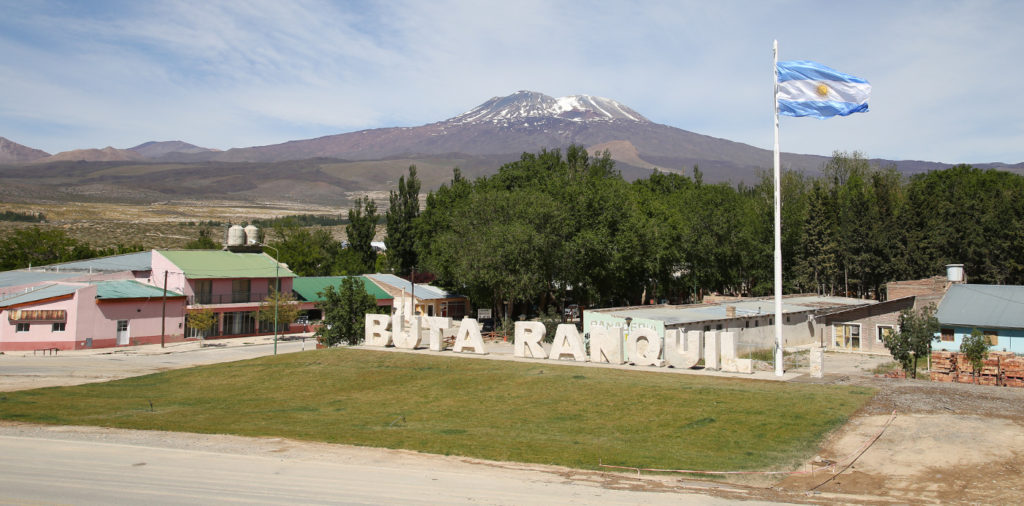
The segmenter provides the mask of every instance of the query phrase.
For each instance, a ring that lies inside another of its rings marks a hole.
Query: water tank
[[[232,247],[242,246],[245,245],[246,239],[246,234],[244,229],[239,225],[233,225],[228,229],[227,246]]]
[[[247,244],[256,244],[259,242],[258,229],[255,225],[250,224],[244,228]]]
[[[964,282],[964,271],[963,264],[946,264],[947,273],[947,277],[948,281],[955,283],[960,283]]]

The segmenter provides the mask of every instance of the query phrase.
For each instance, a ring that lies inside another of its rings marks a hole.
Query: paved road
[[[264,337],[210,342],[212,346],[203,348],[197,343],[177,343],[161,349],[158,345],[63,352],[56,356],[33,355],[29,352],[9,352],[0,356],[0,391],[8,391],[51,386],[61,386],[103,381],[147,374],[165,370],[248,359],[273,354],[272,339]],[[291,353],[315,348],[315,340],[307,338],[303,343],[301,339],[278,342],[278,353]]]
[[[89,428],[48,427],[0,424],[0,504],[51,503],[84,504],[339,504],[732,504],[730,500],[688,492],[664,480],[650,484],[619,476],[561,470],[539,470],[498,463],[474,463],[455,458],[386,450],[278,440]],[[645,488],[649,490],[622,490],[608,487]]]

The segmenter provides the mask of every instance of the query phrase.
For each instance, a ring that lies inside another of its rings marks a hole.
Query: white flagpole
[[[775,333],[776,338],[775,357],[775,376],[784,376],[783,361],[783,326],[782,303],[782,265],[781,242],[781,209],[779,129],[778,89],[778,75],[777,71],[778,53],[778,47],[777,40],[773,40],[773,66],[774,94],[773,98],[774,106],[774,267]]]

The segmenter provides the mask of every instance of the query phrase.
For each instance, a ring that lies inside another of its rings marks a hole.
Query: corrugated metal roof
[[[771,298],[725,302],[713,304],[697,304],[681,306],[668,305],[597,309],[592,311],[603,313],[622,318],[628,317],[662,321],[666,325],[683,325],[706,321],[712,321],[746,317],[773,316],[775,309],[774,302]],[[871,302],[866,300],[841,297],[815,296],[798,296],[783,299],[783,313],[791,313],[811,311],[834,307],[860,306]],[[735,307],[735,317],[727,316],[726,307]]]
[[[333,286],[337,289],[346,276],[327,276],[325,277],[296,277],[293,281],[293,290],[302,300],[314,302],[319,302],[323,300],[319,295],[327,286]],[[365,291],[379,300],[391,300],[394,298],[370,280],[362,276],[354,276],[363,284]]]
[[[258,278],[273,278],[277,275],[282,278],[292,278],[297,276],[283,264],[280,265],[280,270],[276,268],[277,264],[273,258],[263,253],[237,253],[229,251],[215,250],[159,250],[158,253],[164,256],[185,273],[186,277],[190,279]]]
[[[69,295],[74,293],[83,287],[83,285],[51,284],[42,285],[24,293],[0,300],[0,307],[8,307],[20,304]]]
[[[163,288],[149,285],[133,280],[115,280],[113,281],[101,281],[93,282],[97,287],[97,299],[116,299],[162,298],[163,294]],[[183,297],[183,295],[168,289],[167,294],[168,297]]]
[[[425,300],[455,298],[461,296],[446,291],[440,288],[429,285],[421,284],[415,284],[415,295],[417,299]],[[409,295],[412,291],[412,284],[408,281],[392,274],[381,274],[368,274],[364,276],[378,283],[382,283],[391,286],[398,290],[404,290]]]
[[[61,280],[82,275],[80,273],[64,272],[57,273],[33,270],[14,270],[10,271],[0,272],[0,288],[14,286],[26,285],[35,283]]]
[[[936,313],[937,318],[941,324],[948,325],[1007,328],[1024,328],[1024,286],[1007,285],[953,284],[942,300]]]
[[[140,252],[81,260],[49,265],[44,268],[50,271],[62,272],[66,271],[89,272],[147,271],[152,269],[152,250]]]

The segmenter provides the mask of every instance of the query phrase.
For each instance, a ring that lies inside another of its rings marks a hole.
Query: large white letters
[[[387,346],[391,341],[391,333],[386,329],[391,318],[387,315],[375,314],[365,314],[365,327],[364,338],[365,344],[373,346]]]
[[[546,353],[542,342],[547,330],[542,322],[515,322],[514,353],[515,357],[602,363],[618,365],[623,363],[628,352],[631,363],[636,365],[669,366],[684,369],[693,368],[703,358],[704,370],[753,374],[753,360],[738,358],[738,336],[735,332],[666,330],[664,340],[660,338],[655,330],[647,327],[634,327],[624,344],[622,328],[595,324],[590,327],[590,350],[588,358],[583,338],[573,324],[559,324],[550,351]],[[385,347],[391,345],[403,349],[413,349],[428,344],[431,351],[443,351],[445,339],[453,339],[452,351],[459,353],[487,354],[479,325],[474,318],[464,318],[458,327],[452,327],[452,318],[418,316],[405,320],[400,311],[394,315],[366,314],[364,339],[367,346]],[[821,359],[812,354],[812,372],[821,373]]]
[[[426,321],[429,328],[429,340],[428,349],[432,351],[443,351],[443,338],[446,337],[446,332],[450,334],[451,318],[445,317],[426,317]]]
[[[666,330],[665,349],[665,358],[667,363],[676,368],[691,368],[697,365],[703,354],[703,343],[701,331],[689,331],[684,333],[684,330],[672,329]]]
[[[590,330],[590,361],[596,363],[622,364],[624,362],[623,353],[623,332],[620,327],[608,328],[598,325],[593,325]]]
[[[704,333],[704,358],[705,364],[704,366],[706,370],[720,370],[720,356],[719,333],[718,331],[710,331]]]
[[[467,349],[471,349],[472,353],[481,354],[486,354],[483,341],[477,321],[472,318],[463,318],[454,342],[453,351],[460,353],[468,353]]]
[[[409,326],[403,330],[396,329],[393,322],[392,341],[396,348],[409,349],[414,349],[420,345],[422,332],[421,323],[421,317],[412,317]]]
[[[721,371],[726,372],[753,373],[752,359],[741,359],[737,357],[737,347],[736,334],[733,332],[722,332],[719,339],[721,362]]]
[[[559,324],[557,328],[551,350],[548,358],[554,360],[560,360],[563,355],[571,355],[574,361],[582,362],[586,362],[586,357],[584,345],[582,338],[576,328],[574,324]]]
[[[546,334],[545,325],[541,322],[515,322],[514,329],[514,356],[524,358],[548,358],[540,342]]]
[[[659,357],[661,353],[661,340],[658,336],[655,330],[645,327],[639,327],[630,331],[627,341],[627,352],[632,362],[638,365],[651,365],[660,367],[665,364]]]

